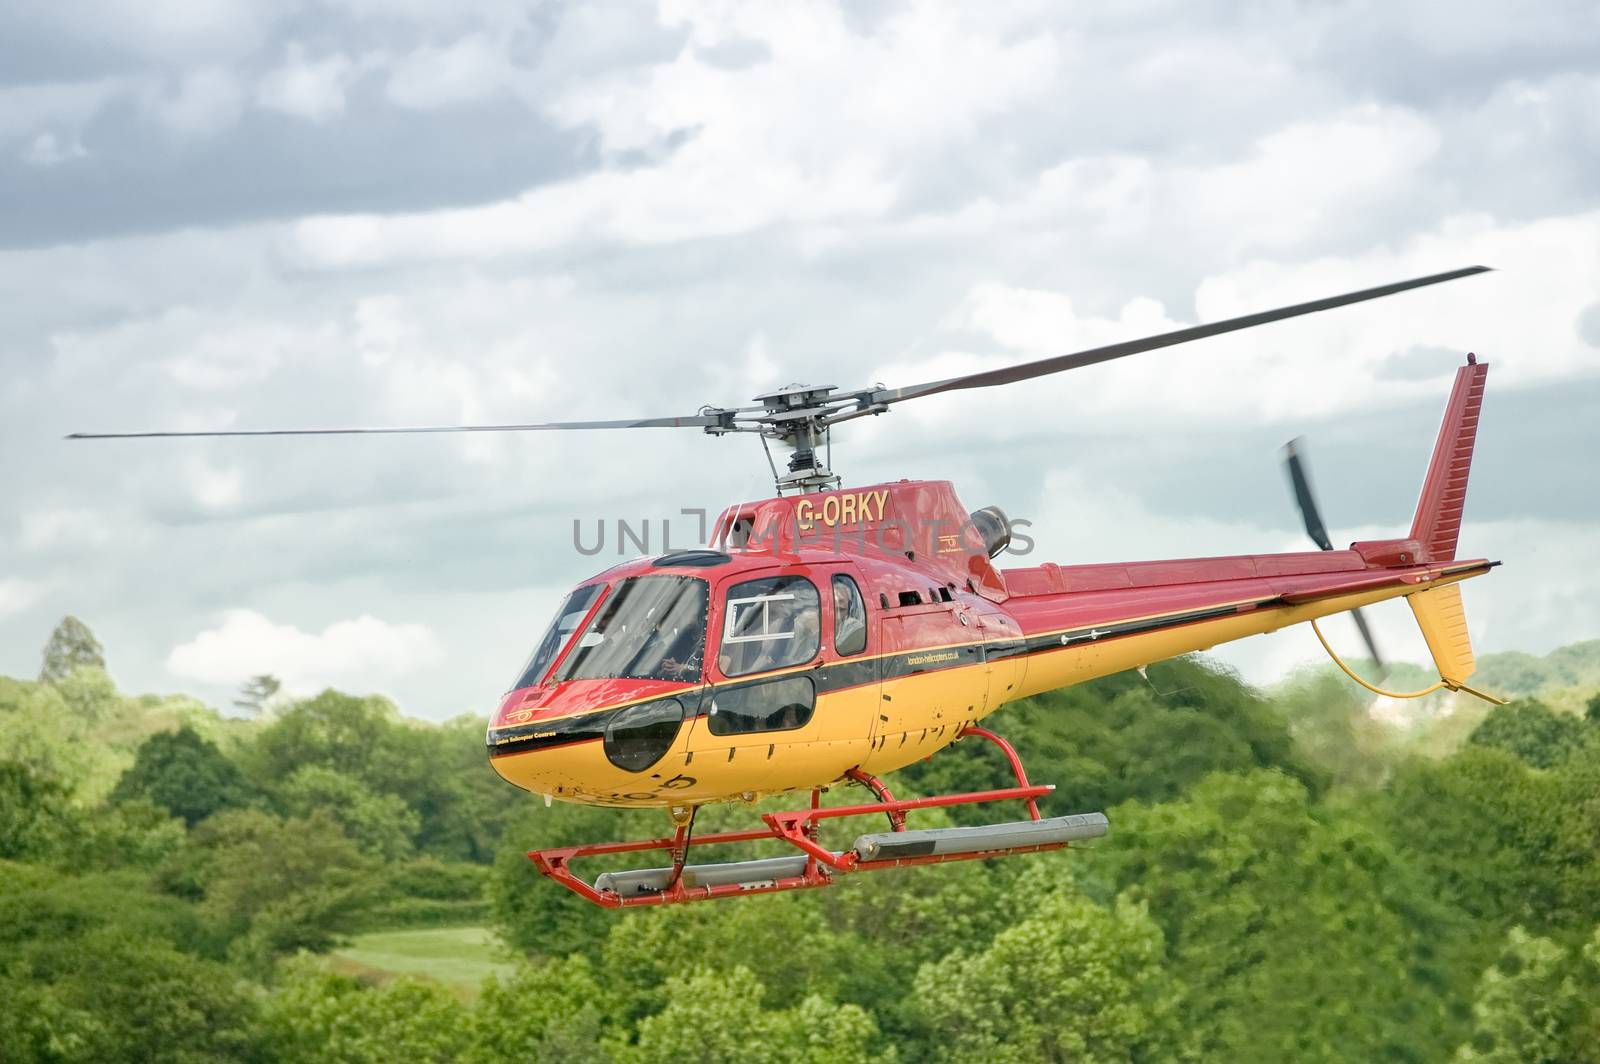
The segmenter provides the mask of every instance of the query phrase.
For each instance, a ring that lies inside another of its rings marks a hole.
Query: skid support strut
[[[785,856],[721,864],[687,865],[693,816],[679,817],[673,837],[565,847],[527,853],[540,872],[585,899],[608,908],[671,904],[724,897],[830,886],[838,875],[852,872],[1049,851],[1106,834],[1108,823],[1100,812],[1042,819],[1036,802],[1054,786],[1031,784],[1013,747],[988,730],[971,726],[961,733],[995,742],[1008,759],[1017,785],[994,790],[897,800],[879,780],[854,768],[845,777],[872,789],[875,802],[825,808],[820,805],[820,790],[813,790],[808,809],[762,814],[764,828],[694,836],[695,847],[778,839],[798,851]],[[913,830],[906,828],[906,813],[916,810],[1011,800],[1024,801],[1030,820],[974,827]],[[570,862],[582,858],[665,850],[672,864],[667,867],[601,874],[592,884],[574,874]],[[819,842],[821,821],[878,814],[889,817],[892,831],[859,836],[849,848],[835,852]]]

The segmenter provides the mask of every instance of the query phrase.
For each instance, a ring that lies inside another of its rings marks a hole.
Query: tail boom
[[[1004,608],[1019,624],[1026,649],[1024,672],[1007,700],[1168,657],[1398,597],[1408,599],[1446,688],[1464,689],[1475,667],[1458,582],[1486,573],[1495,564],[1485,559],[1456,559],[1467,484],[1488,367],[1471,356],[1457,374],[1424,483],[1410,535],[1401,539],[1355,542],[1346,550],[1073,566],[1046,565],[1004,571]]]

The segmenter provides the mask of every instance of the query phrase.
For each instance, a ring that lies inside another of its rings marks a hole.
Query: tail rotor
[[[1296,503],[1301,513],[1307,534],[1322,551],[1329,551],[1335,549],[1320,512],[1310,481],[1309,466],[1304,454],[1304,437],[1296,437],[1283,447],[1284,461]],[[1381,679],[1388,675],[1388,667],[1378,648],[1372,631],[1361,610],[1357,608],[1349,611],[1369,652]]]

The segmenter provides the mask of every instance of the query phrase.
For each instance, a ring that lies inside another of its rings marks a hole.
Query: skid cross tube
[[[658,905],[829,886],[838,874],[1056,850],[1070,845],[1063,841],[865,860],[853,848],[837,853],[819,843],[820,825],[824,820],[873,815],[887,815],[895,833],[905,832],[905,815],[913,810],[1012,800],[1022,800],[1035,823],[1041,819],[1036,800],[1054,790],[1053,785],[1030,784],[1017,753],[1006,740],[984,728],[968,727],[961,734],[987,739],[1000,747],[1015,777],[1017,786],[984,791],[896,800],[879,780],[855,768],[843,778],[869,787],[879,801],[827,808],[820,805],[821,788],[813,789],[808,809],[762,814],[763,828],[695,835],[692,847],[770,840],[786,842],[806,857],[802,866],[795,858],[794,873],[736,882],[699,883],[696,868],[709,872],[737,866],[692,866],[685,864],[691,843],[686,823],[678,825],[673,835],[642,840],[569,846],[527,852],[539,872],[589,901],[606,908]],[[640,885],[629,895],[585,881],[571,870],[571,862],[585,857],[664,851],[671,862],[658,889]]]

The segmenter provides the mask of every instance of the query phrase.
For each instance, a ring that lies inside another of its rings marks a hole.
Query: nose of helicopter
[[[684,741],[685,723],[692,715],[685,697],[694,690],[690,685],[609,680],[585,680],[513,691],[505,697],[486,734],[487,753],[497,774],[519,788],[553,798],[597,804],[670,804],[649,770]]]

